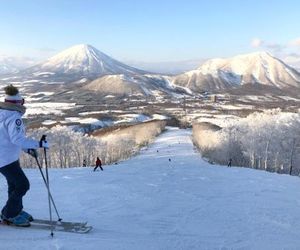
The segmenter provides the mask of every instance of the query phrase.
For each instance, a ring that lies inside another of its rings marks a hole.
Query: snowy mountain
[[[65,50],[43,62],[25,70],[26,71],[21,72],[25,75],[43,76],[43,80],[48,77],[52,78],[52,79],[56,77],[61,79],[59,81],[65,80],[65,82],[78,81],[82,79],[94,79],[101,76],[105,75],[116,74],[142,74],[146,72],[126,65],[116,60],[101,52],[95,48],[90,45],[80,44],[82,45],[77,45]]]
[[[120,74],[118,75],[110,75],[104,76],[93,81],[85,86],[84,88],[88,90],[97,91],[97,92],[105,94],[105,95],[109,94],[118,95],[127,95],[138,94],[149,95],[150,93],[149,89],[145,86],[145,79],[138,75],[134,76],[134,75],[130,76],[128,75]]]
[[[182,88],[171,85],[168,77],[152,74],[146,71],[137,69],[122,63],[106,55],[90,45],[80,44],[67,49],[43,62],[17,73],[1,79],[4,82],[20,84],[30,92],[41,91],[56,91],[65,92],[67,87],[69,91],[74,90],[75,92],[78,88],[77,84],[80,84],[86,90],[92,90],[104,95],[106,94],[123,95],[140,94],[144,96],[155,95],[175,95],[186,91]],[[74,83],[74,88],[71,86],[63,86],[67,83]]]
[[[0,75],[3,74],[8,74],[18,72],[19,68],[14,65],[8,64],[4,62],[4,63],[0,61]]]
[[[0,75],[6,74],[10,74],[18,72],[21,70],[33,65],[34,61],[35,60],[25,57],[16,57],[0,56]]]
[[[195,91],[212,90],[210,91],[238,87],[247,84],[260,84],[275,87],[282,89],[290,87],[300,87],[300,73],[280,60],[265,52],[250,53],[252,54],[241,55],[227,59],[213,59],[209,60],[195,70],[193,70],[177,76],[173,79],[173,83],[189,88]]]
[[[186,93],[187,91],[180,87],[174,85],[170,83],[169,77],[157,75],[145,74],[146,75],[137,74],[133,75],[133,74],[121,74],[117,75],[109,75],[101,77],[84,86],[84,89],[98,92],[99,94],[106,95],[110,94],[120,96],[126,95],[127,96],[132,95],[153,96],[157,96],[157,97],[166,95],[171,96],[175,96],[181,93]]]
[[[299,211],[300,187],[299,177],[278,174],[244,168],[231,168],[207,164],[193,147],[191,140],[191,130],[185,129],[169,128],[152,145],[133,158],[110,166],[104,165],[104,171],[92,172],[93,167],[62,169],[49,169],[50,185],[51,191],[61,218],[66,221],[88,221],[94,228],[89,234],[75,234],[54,231],[54,238],[50,238],[50,231],[28,228],[17,228],[6,226],[0,226],[1,249],[9,250],[42,249],[91,250],[96,249],[129,249],[133,250],[178,249],[298,249],[299,245],[300,215]],[[24,169],[31,185],[23,203],[25,210],[29,212],[36,218],[49,218],[46,188],[37,169]],[[0,174],[2,194],[6,192],[6,183],[4,177]],[[6,195],[0,195],[1,204],[5,204]],[[52,210],[54,219],[56,213]]]
[[[241,90],[237,87],[243,86],[257,89],[261,86],[266,86],[279,90],[286,89],[290,87],[300,87],[300,73],[280,60],[265,52],[259,52],[250,54],[242,55],[227,59],[212,59],[207,61],[195,70],[190,71],[173,77],[154,74],[129,66],[110,57],[93,47],[89,45],[80,44],[67,49],[43,62],[14,74],[0,78],[1,82],[5,84],[9,83],[20,84],[30,92],[42,91],[67,92],[78,88],[78,84],[87,91],[94,91],[100,94],[124,95],[139,94],[145,96],[159,96],[164,95],[175,96],[182,93],[189,93],[205,91],[219,91],[236,89]],[[2,72],[10,70],[3,67]],[[73,83],[74,85],[66,86],[66,83]]]

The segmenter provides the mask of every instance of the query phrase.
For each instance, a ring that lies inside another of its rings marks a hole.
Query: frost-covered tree
[[[244,166],[278,172],[285,173],[300,174],[300,168],[299,150],[300,144],[300,113],[285,113],[278,109],[265,111],[261,113],[256,112],[225,127],[218,131],[206,131],[200,128],[194,127],[194,139],[197,143],[201,151],[205,156],[206,152],[205,145],[210,145],[210,149],[209,158],[218,163],[225,164],[224,157],[232,158],[233,165]],[[201,140],[197,135],[201,134]]]
[[[28,131],[30,136],[38,140],[43,134],[47,134],[47,139],[52,147],[47,151],[48,155],[48,163],[49,167],[54,167],[65,168],[82,166],[83,160],[86,161],[87,166],[93,166],[97,156],[101,158],[104,164],[109,164],[121,160],[126,159],[137,152],[139,147],[148,143],[156,136],[163,131],[166,123],[162,121],[153,121],[131,126],[125,129],[114,131],[108,135],[98,137],[89,136],[81,132],[76,132],[72,130],[72,128],[64,126],[57,126],[50,129],[42,128],[35,130]],[[35,166],[35,159],[27,155],[22,155],[21,159],[23,167],[30,167]],[[41,152],[39,156],[40,162],[43,162],[43,153]]]

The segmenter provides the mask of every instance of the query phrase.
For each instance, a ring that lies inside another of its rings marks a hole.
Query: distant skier
[[[232,159],[230,158],[228,162],[228,165],[226,166],[231,167],[232,163]]]
[[[1,219],[7,223],[17,226],[30,226],[30,221],[33,220],[32,216],[23,210],[22,198],[29,189],[30,185],[28,180],[20,166],[19,157],[22,149],[26,152],[35,157],[37,156],[36,148],[41,147],[49,148],[48,146],[41,141],[30,139],[25,136],[25,128],[21,118],[27,109],[23,106],[24,100],[19,93],[18,89],[12,85],[10,85],[4,88],[5,92],[5,97],[4,102],[0,102],[0,173],[6,177],[8,188],[8,199],[1,212]]]
[[[96,165],[93,171],[97,171],[96,170],[98,167],[103,171],[101,159],[100,161],[99,157],[97,157],[96,164]]]
[[[86,167],[87,166],[86,162],[86,158],[85,160],[84,158],[82,167]]]

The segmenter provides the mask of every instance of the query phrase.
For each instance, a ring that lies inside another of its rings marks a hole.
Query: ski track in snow
[[[117,165],[104,166],[104,171],[93,172],[91,168],[50,169],[50,184],[53,196],[62,218],[67,221],[87,221],[95,228],[87,235],[56,232],[52,240],[48,231],[0,226],[0,249],[10,250],[39,249],[47,250],[51,249],[138,249],[254,249],[300,249],[300,178],[243,168],[230,168],[207,164],[195,150],[190,139],[191,130],[181,130],[169,127],[150,147],[141,151],[139,155],[127,161],[121,162]],[[31,182],[31,189],[24,200],[25,209],[38,218],[48,218],[48,206],[47,193],[38,169],[25,169],[26,173]],[[0,176],[0,205],[4,204],[6,197],[6,187],[4,178]]]

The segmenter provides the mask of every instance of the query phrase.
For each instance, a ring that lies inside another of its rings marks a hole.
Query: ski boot
[[[21,215],[22,216],[30,222],[32,222],[34,220],[31,214],[27,213],[26,211],[22,210],[19,215]]]
[[[1,218],[5,224],[10,225],[21,227],[28,227],[30,226],[30,222],[25,218],[19,214],[19,215],[16,216],[12,218],[7,218],[6,216],[2,215],[1,214]]]

